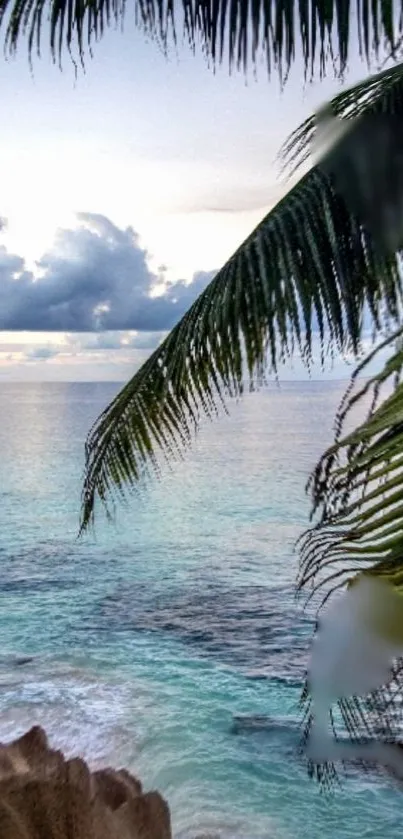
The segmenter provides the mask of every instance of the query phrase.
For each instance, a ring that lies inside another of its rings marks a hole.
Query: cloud
[[[212,278],[214,272],[197,272],[190,284],[180,281],[168,284],[164,264],[154,272],[150,269],[148,252],[140,245],[138,236],[132,228],[120,229],[104,216],[92,214],[80,214],[78,228],[59,230],[54,248],[44,255],[38,264],[37,276],[28,270],[23,258],[0,247],[0,348],[0,378],[9,376],[12,367],[15,377],[34,376],[85,380],[94,378],[124,380],[140,366]],[[320,357],[317,320],[313,314],[314,356]],[[294,371],[289,374],[294,378],[304,378],[301,362],[296,358]],[[334,375],[346,376],[346,367],[339,361]],[[366,309],[363,316],[364,328],[371,322]]]
[[[123,340],[123,346],[127,346],[139,350],[150,350],[155,348],[163,339],[166,333],[162,332],[147,332],[142,333],[138,333],[134,336],[130,336],[127,340]]]
[[[104,216],[82,212],[78,217],[81,225],[75,230],[59,230],[54,247],[38,261],[39,276],[27,270],[23,258],[7,252],[5,248],[0,248],[0,329],[10,331],[79,332],[86,333],[122,330],[153,333],[170,330],[212,278],[213,272],[196,272],[190,284],[181,280],[161,287],[161,277],[149,270],[149,254],[140,244],[138,235],[131,227],[120,229]]]
[[[157,347],[165,335],[165,332],[126,332],[116,331],[114,332],[104,332],[96,334],[71,334],[66,337],[62,352],[77,352],[96,352],[106,350],[112,351],[133,349],[138,350],[151,350]]]
[[[285,177],[284,173],[275,179],[265,180],[264,173],[260,172],[256,178],[256,173],[234,183],[233,174],[228,182],[222,175],[214,181],[208,189],[200,189],[179,206],[175,211],[190,214],[221,214],[225,215],[248,214],[259,214],[262,219],[284,196],[298,181],[301,173]]]
[[[278,183],[269,187],[265,184],[248,184],[244,183],[237,186],[231,185],[225,186],[221,181],[216,184],[216,190],[210,189],[208,193],[198,193],[196,200],[189,199],[181,208],[182,212],[191,213],[206,213],[233,214],[259,212],[263,218],[271,208],[282,198],[286,188],[284,184]]]
[[[26,354],[26,359],[29,361],[46,361],[57,356],[60,352],[60,350],[56,348],[49,346],[41,346],[39,347],[30,349]]]

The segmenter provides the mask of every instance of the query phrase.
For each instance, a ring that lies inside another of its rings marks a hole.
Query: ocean
[[[175,839],[373,839],[401,837],[401,792],[383,777],[350,773],[330,799],[309,779],[298,749],[300,736],[298,703],[311,629],[310,621],[294,603],[293,588],[297,560],[293,544],[308,523],[309,503],[304,491],[307,475],[324,447],[330,442],[334,412],[345,386],[339,382],[284,383],[232,404],[230,416],[203,425],[196,444],[184,459],[118,511],[115,525],[98,515],[95,534],[77,539],[85,435],[96,416],[116,392],[116,384],[39,384],[3,383],[0,387],[0,510],[0,740],[9,740],[36,722],[45,726],[52,743],[70,755],[82,754],[94,765],[126,766],[141,778],[146,788],[157,788],[169,799]]]

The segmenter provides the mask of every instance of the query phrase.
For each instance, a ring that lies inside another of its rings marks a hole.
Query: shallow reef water
[[[352,772],[329,800],[308,777],[300,750],[299,699],[312,623],[295,602],[293,584],[296,569],[295,540],[308,523],[309,505],[303,489],[310,469],[331,437],[333,415],[344,386],[340,383],[290,383],[247,397],[216,423],[204,425],[191,453],[118,511],[116,525],[107,524],[99,510],[94,535],[77,540],[84,437],[91,423],[117,389],[115,384],[1,384],[0,446],[1,527],[0,538],[0,739],[10,739],[37,721],[46,727],[52,743],[72,754],[83,753],[93,765],[128,766],[148,785],[168,796],[176,839],[354,839],[401,838],[401,793],[382,777]]]

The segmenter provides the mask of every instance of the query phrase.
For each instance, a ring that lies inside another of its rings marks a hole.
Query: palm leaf
[[[203,414],[210,418],[227,398],[240,395],[248,378],[252,387],[261,382],[265,371],[275,373],[296,347],[307,367],[311,363],[314,344],[313,336],[317,334],[322,348],[322,362],[326,352],[359,351],[363,310],[369,310],[375,328],[380,328],[384,317],[397,318],[401,296],[401,283],[396,256],[376,251],[365,229],[350,212],[343,198],[336,193],[328,176],[314,168],[267,216],[220,271],[178,324],[101,416],[90,433],[86,448],[86,471],[83,495],[82,528],[86,527],[93,518],[96,496],[107,504],[107,497],[115,491],[122,496],[127,486],[134,486],[147,469],[159,467],[158,452],[174,458],[191,442]]]
[[[163,49],[182,32],[193,49],[198,42],[214,66],[227,55],[230,65],[246,68],[250,62],[257,64],[261,55],[265,56],[268,72],[275,66],[283,77],[298,54],[302,55],[305,68],[313,73],[318,61],[319,72],[323,75],[329,63],[342,74],[350,56],[358,53],[369,61],[378,56],[381,45],[392,55],[398,50],[403,29],[402,0],[375,0],[351,4],[349,0],[312,0],[289,2],[278,0],[274,3],[261,0],[181,0],[134,0],[133,8],[137,25],[160,43]],[[0,0],[0,24],[5,29],[6,49],[12,53],[16,50],[22,37],[27,36],[30,55],[40,51],[43,28],[49,31],[51,52],[54,60],[60,60],[63,50],[77,48],[81,59],[110,26],[123,22],[126,11],[126,0],[102,0],[83,3],[67,0]]]
[[[381,576],[403,591],[403,384],[399,381],[403,365],[402,329],[390,336],[365,359],[355,372],[339,411],[336,427],[336,441],[321,458],[308,484],[313,503],[313,515],[319,514],[319,521],[302,537],[299,589],[309,589],[309,598],[316,599],[319,613],[325,603],[359,571]],[[366,697],[356,697],[339,703],[339,736],[346,733],[356,744],[366,739],[394,743],[401,742],[403,727],[403,662],[397,662],[391,682],[381,690]],[[380,372],[362,382],[360,378],[377,355],[394,343],[395,350]],[[369,402],[369,410],[365,419],[352,431],[341,437],[342,430],[356,410]],[[308,687],[302,696],[305,715],[305,738],[308,738],[312,720]],[[334,780],[334,766],[311,767],[326,784]],[[380,401],[386,387],[386,397]]]
[[[302,543],[302,557],[299,586],[304,587],[311,583],[313,593],[326,588],[326,599],[332,591],[333,580],[339,585],[344,584],[345,578],[363,568],[370,568],[372,573],[385,574],[399,587],[403,585],[403,385],[399,380],[403,364],[403,350],[400,345],[380,372],[368,379],[356,390],[356,382],[376,355],[403,334],[401,330],[383,343],[357,368],[348,393],[344,399],[337,418],[337,437],[353,409],[357,410],[364,400],[370,403],[369,415],[351,432],[335,442],[321,458],[308,484],[313,503],[313,516],[319,513],[319,522],[305,536]],[[393,383],[392,392],[379,404],[382,389]]]
[[[293,172],[308,160],[313,152],[319,156],[319,165],[330,175],[337,191],[343,194],[353,213],[363,220],[377,242],[391,250],[398,250],[403,244],[403,64],[399,64],[341,93],[293,133],[282,150],[283,161]]]
[[[340,128],[340,121],[344,121],[345,128],[351,128],[351,123],[355,122],[361,118],[368,122],[375,116],[381,115],[387,118],[396,115],[401,116],[402,110],[403,63],[400,63],[367,78],[343,90],[314,114],[307,118],[290,136],[282,148],[281,156],[286,166],[294,171],[304,163],[310,156],[315,148],[320,152],[319,137],[325,135],[325,128],[336,127],[335,122]]]
[[[106,503],[116,492],[123,498],[127,486],[134,486],[148,469],[159,469],[161,453],[169,458],[178,456],[193,438],[203,414],[211,418],[227,398],[240,395],[248,377],[252,387],[262,381],[264,372],[276,373],[284,360],[297,349],[308,368],[312,360],[315,333],[320,338],[322,363],[326,352],[359,351],[363,312],[368,312],[375,330],[399,316],[402,290],[398,255],[375,238],[365,215],[363,220],[351,207],[349,197],[339,186],[332,162],[338,154],[337,143],[269,213],[218,273],[212,282],[170,334],[101,416],[90,433],[86,448],[86,469],[83,496],[82,529],[92,522],[96,497]],[[384,111],[389,108],[391,87],[397,83],[393,74],[383,86]]]

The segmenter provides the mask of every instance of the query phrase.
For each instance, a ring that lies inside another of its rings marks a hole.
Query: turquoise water
[[[94,764],[126,765],[169,798],[176,839],[308,839],[401,837],[401,792],[378,777],[352,775],[333,799],[325,798],[308,778],[298,752],[298,698],[310,625],[294,607],[292,587],[295,571],[293,543],[307,522],[308,504],[303,492],[306,477],[321,449],[329,442],[333,415],[342,390],[341,384],[291,384],[249,397],[233,408],[231,417],[204,427],[192,454],[119,513],[116,528],[98,519],[95,538],[76,539],[84,436],[94,418],[115,392],[115,385],[1,384],[0,465],[1,534],[0,619],[0,739],[8,739],[35,722],[45,725],[53,743],[71,754],[83,753]]]

